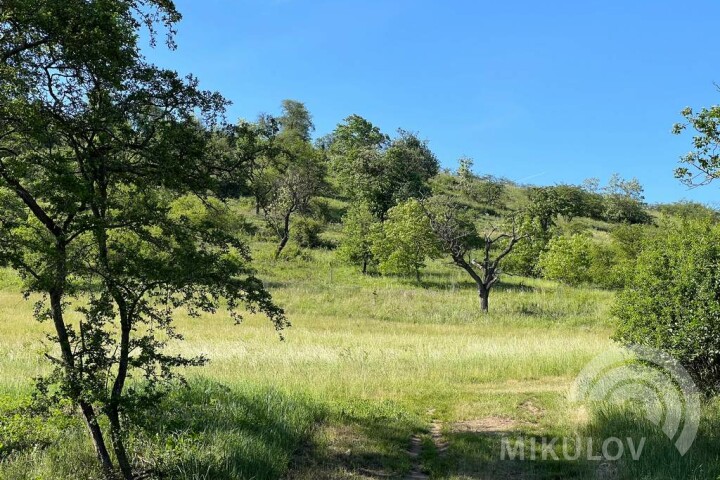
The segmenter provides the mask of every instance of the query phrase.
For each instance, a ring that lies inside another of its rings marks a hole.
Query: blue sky
[[[363,116],[390,133],[401,127],[426,138],[444,166],[454,168],[460,155],[473,156],[477,171],[535,184],[578,183],[590,176],[605,180],[614,172],[641,180],[649,202],[689,199],[720,204],[720,184],[689,190],[672,177],[679,155],[690,149],[690,135],[675,137],[669,133],[685,105],[697,108],[720,103],[720,94],[712,82],[720,82],[720,51],[716,38],[720,1],[553,1],[289,0],[175,0],[184,18],[178,27],[178,50],[170,52],[161,45],[145,53],[159,65],[198,76],[204,88],[218,90],[233,102],[227,117],[254,119],[259,112],[276,113],[282,98],[304,101],[314,116],[317,136],[327,133],[352,112]]]

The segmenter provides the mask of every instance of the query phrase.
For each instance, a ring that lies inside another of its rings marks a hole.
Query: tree
[[[502,200],[505,193],[506,188],[504,183],[490,176],[485,176],[478,179],[471,191],[470,198],[480,203],[493,207],[501,207],[503,204]]]
[[[275,253],[275,258],[279,258],[290,237],[291,231],[291,219],[294,214],[304,212],[308,207],[311,199],[318,194],[323,184],[323,170],[321,165],[312,159],[305,159],[309,162],[298,165],[294,165],[274,182],[269,201],[263,208],[265,219],[279,240]]]
[[[319,194],[325,184],[325,166],[322,152],[311,144],[308,137],[312,124],[309,113],[300,102],[286,100],[283,104],[283,114],[279,122],[281,126],[277,140],[277,150],[272,173],[266,172],[270,178],[268,182],[269,190],[261,206],[267,223],[279,239],[278,246],[275,253],[275,258],[279,258],[290,237],[291,229],[291,219],[293,214],[306,211],[312,198]]]
[[[518,232],[525,237],[525,240],[517,244],[504,263],[505,270],[509,273],[525,276],[539,276],[541,272],[538,265],[540,256],[546,249],[548,243],[553,235],[552,231],[544,231],[541,227],[540,223],[537,219],[525,214],[519,219],[518,226]]]
[[[562,282],[573,286],[592,282],[591,270],[593,265],[593,246],[592,239],[582,234],[573,234],[554,237],[548,243],[547,250],[541,253],[538,266],[544,278]]]
[[[468,273],[476,284],[480,301],[481,311],[489,312],[489,293],[500,279],[502,273],[501,264],[519,242],[527,237],[517,230],[515,219],[511,218],[509,224],[504,228],[499,226],[491,227],[482,234],[479,234],[474,223],[467,210],[456,202],[446,197],[433,197],[431,200],[421,205],[429,220],[431,229],[438,238],[442,249],[450,255],[454,264]],[[479,250],[482,257],[479,261],[473,257],[474,250]]]
[[[720,324],[717,320],[720,316],[720,271],[717,267],[720,262],[720,226],[707,220],[670,221],[645,242],[626,287],[619,295],[613,310],[620,322],[614,338],[624,343],[644,345],[663,350],[679,361],[689,373],[699,388],[707,393],[717,393],[720,382]]]
[[[383,150],[389,142],[389,137],[385,134],[376,126],[359,115],[353,114],[344,119],[342,123],[338,124],[336,128],[332,133],[327,140],[328,148],[338,156],[331,157],[331,161],[339,163],[335,168],[342,169],[347,162],[343,162],[342,155],[347,155],[353,150],[367,149],[378,150]]]
[[[385,274],[414,275],[419,283],[421,270],[425,265],[426,259],[439,256],[439,245],[430,227],[430,223],[421,206],[417,200],[411,199],[390,209],[386,222],[377,230],[371,249],[372,256],[379,261],[380,271]]]
[[[253,196],[255,207],[255,214],[260,215],[262,208],[268,204],[275,180],[287,167],[284,162],[287,157],[282,155],[282,148],[277,136],[280,130],[279,121],[270,115],[262,114],[255,123],[241,121],[233,127],[228,135],[228,141],[231,150],[229,163],[234,175],[227,175],[223,188],[225,192],[231,192],[237,195],[246,192]]]
[[[363,275],[367,273],[368,266],[375,262],[372,251],[373,239],[377,235],[377,231],[380,227],[380,222],[372,213],[366,204],[360,203],[361,204],[352,205],[342,220],[344,238],[338,250],[338,255],[347,262],[352,264],[361,265]]]
[[[400,130],[397,138],[392,140],[368,121],[356,115],[352,115],[338,125],[334,132],[321,143],[327,147],[331,170],[342,193],[354,201],[366,203],[374,214],[383,222],[388,210],[399,203],[410,198],[417,198],[430,192],[428,180],[438,173],[438,160],[430,150],[426,142],[419,139],[415,134]]]
[[[617,174],[613,174],[608,183],[602,190],[604,199],[605,209],[605,218],[610,221],[636,224],[649,223],[651,219],[645,209],[643,193],[643,188],[637,179],[626,180],[622,178]]]
[[[277,120],[283,135],[292,134],[307,142],[311,141],[311,135],[315,128],[310,114],[304,103],[294,100],[286,99],[282,101],[282,114]]]
[[[465,194],[469,196],[473,185],[477,177],[473,171],[474,163],[474,159],[463,155],[458,161],[459,165],[456,172],[456,176],[460,185],[460,188]]]
[[[555,224],[555,220],[558,216],[562,216],[569,221],[577,217],[600,218],[602,211],[601,199],[597,193],[590,192],[581,187],[564,184],[544,187],[529,187],[528,194],[530,202],[528,209],[529,215],[537,219],[544,232],[548,232]]]
[[[384,155],[391,196],[383,207],[388,209],[395,205],[412,198],[419,198],[427,195],[431,191],[427,181],[439,172],[439,161],[429,147],[427,141],[422,140],[414,133],[399,129],[398,135],[391,143]]]
[[[357,115],[351,115],[345,119],[343,123],[339,124],[327,140],[327,148],[331,171],[334,177],[340,192],[352,201],[365,203],[378,218],[383,218],[385,211],[383,198],[391,195],[388,181],[383,162],[383,155],[389,143],[389,137],[370,122]]]
[[[61,2],[4,1],[0,30],[0,198],[0,264],[11,266],[21,274],[26,292],[43,296],[35,311],[38,319],[52,321],[60,357],[49,356],[56,369],[38,384],[41,394],[66,398],[79,408],[87,426],[100,464],[107,478],[115,478],[115,465],[106,443],[108,430],[117,465],[125,479],[134,478],[132,461],[125,447],[127,412],[154,403],[173,379],[173,367],[201,363],[202,359],[187,359],[164,352],[165,341],[178,337],[172,326],[173,309],[185,307],[191,314],[216,311],[223,297],[233,315],[242,304],[266,313],[279,329],[287,325],[282,310],[276,307],[249,265],[248,249],[226,225],[230,222],[212,223],[220,217],[214,211],[196,222],[174,212],[175,204],[190,193],[210,204],[227,164],[211,154],[212,127],[226,103],[219,95],[199,90],[195,78],[184,79],[146,63],[136,44],[139,26],[148,25],[154,40],[154,23],[158,18],[170,30],[179,17],[171,2],[110,0],[99,2],[69,0]],[[72,298],[82,318],[77,326],[65,319]],[[135,374],[145,379],[137,388],[126,389],[127,380]],[[100,417],[107,417],[107,431]]]
[[[703,108],[696,114],[691,107],[684,108],[681,113],[687,123],[676,123],[673,128],[673,133],[677,135],[681,134],[690,126],[697,133],[691,138],[694,149],[681,157],[681,163],[689,165],[678,167],[675,171],[675,176],[688,186],[698,186],[708,184],[720,176],[720,106],[715,106],[708,108]]]
[[[459,189],[463,193],[470,199],[476,202],[491,206],[499,206],[505,190],[505,185],[497,179],[489,175],[481,177],[477,175],[473,172],[474,160],[469,157],[461,157],[459,160],[459,166],[455,175],[457,179]]]

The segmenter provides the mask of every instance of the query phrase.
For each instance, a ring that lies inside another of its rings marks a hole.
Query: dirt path
[[[422,454],[422,437],[416,433],[411,439],[410,448],[408,452],[413,462],[413,466],[410,472],[405,478],[405,480],[429,480],[429,476],[421,470],[421,465],[420,458]],[[430,434],[436,450],[439,455],[443,455],[448,447],[448,443],[442,438],[442,424],[438,419],[433,419],[431,423]],[[430,410],[427,414],[432,415],[435,410]]]

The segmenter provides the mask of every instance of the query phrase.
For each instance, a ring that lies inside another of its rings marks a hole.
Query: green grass
[[[490,296],[491,314],[480,314],[475,291],[463,273],[440,260],[426,268],[422,283],[389,277],[365,276],[335,260],[332,250],[314,250],[310,259],[271,260],[272,245],[257,243],[254,250],[261,277],[288,314],[293,324],[281,342],[268,321],[250,314],[238,327],[224,314],[193,319],[178,313],[178,327],[187,340],[172,347],[188,354],[206,354],[212,361],[207,367],[185,371],[190,389],[179,389],[156,411],[142,412],[130,441],[138,464],[174,479],[281,479],[403,478],[414,466],[407,452],[412,435],[420,435],[425,446],[420,459],[423,469],[437,479],[522,478],[593,478],[599,466],[588,462],[504,462],[499,460],[501,435],[493,432],[494,422],[503,425],[515,435],[545,436],[582,434],[623,436],[643,431],[653,436],[655,454],[619,469],[624,478],[663,478],[655,473],[690,472],[685,478],[715,478],[720,474],[714,430],[717,409],[708,407],[696,454],[682,459],[668,449],[666,439],[634,416],[584,410],[567,399],[574,377],[590,359],[610,347],[612,293],[590,288],[575,289],[540,280],[508,277]],[[34,479],[97,478],[92,452],[79,420],[66,421],[61,411],[23,425],[19,418],[29,418],[19,406],[31,392],[32,378],[48,368],[39,355],[49,326],[32,321],[32,301],[25,301],[12,274],[0,274],[0,394],[6,400],[0,404],[0,479]],[[430,421],[441,421],[447,451],[435,451],[430,435]]]

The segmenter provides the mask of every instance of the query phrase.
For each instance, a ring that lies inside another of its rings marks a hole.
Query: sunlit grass
[[[565,287],[541,280],[509,277],[490,295],[491,314],[480,313],[475,290],[463,272],[440,260],[430,263],[420,283],[398,278],[360,275],[354,268],[340,264],[330,250],[314,250],[310,259],[270,260],[271,244],[256,244],[254,250],[260,276],[293,322],[281,341],[268,320],[251,314],[238,326],[225,314],[192,318],[178,311],[178,329],[187,339],[171,347],[188,355],[204,354],[211,360],[208,366],[185,371],[192,390],[177,392],[132,435],[137,464],[179,479],[294,478],[304,479],[369,478],[380,474],[402,479],[412,466],[406,451],[412,434],[421,434],[430,445],[421,458],[425,469],[439,479],[481,478],[475,474],[526,474],[533,478],[581,478],[595,467],[587,464],[509,465],[498,463],[499,437],[455,431],[453,425],[496,417],[511,422],[516,433],[541,435],[607,434],[609,422],[577,409],[567,398],[574,378],[588,361],[611,346],[612,320],[608,311],[614,294],[603,290]],[[8,399],[28,396],[33,378],[48,367],[40,354],[51,325],[39,324],[32,319],[32,302],[24,300],[12,275],[0,274],[0,391]],[[0,478],[72,478],[72,472],[81,472],[85,479],[97,474],[80,422],[46,435],[63,441],[14,452],[0,462]],[[441,421],[450,446],[445,455],[433,454],[427,431],[431,418]],[[645,463],[631,470],[638,478],[651,467]],[[622,431],[631,431],[635,424],[629,420]]]

